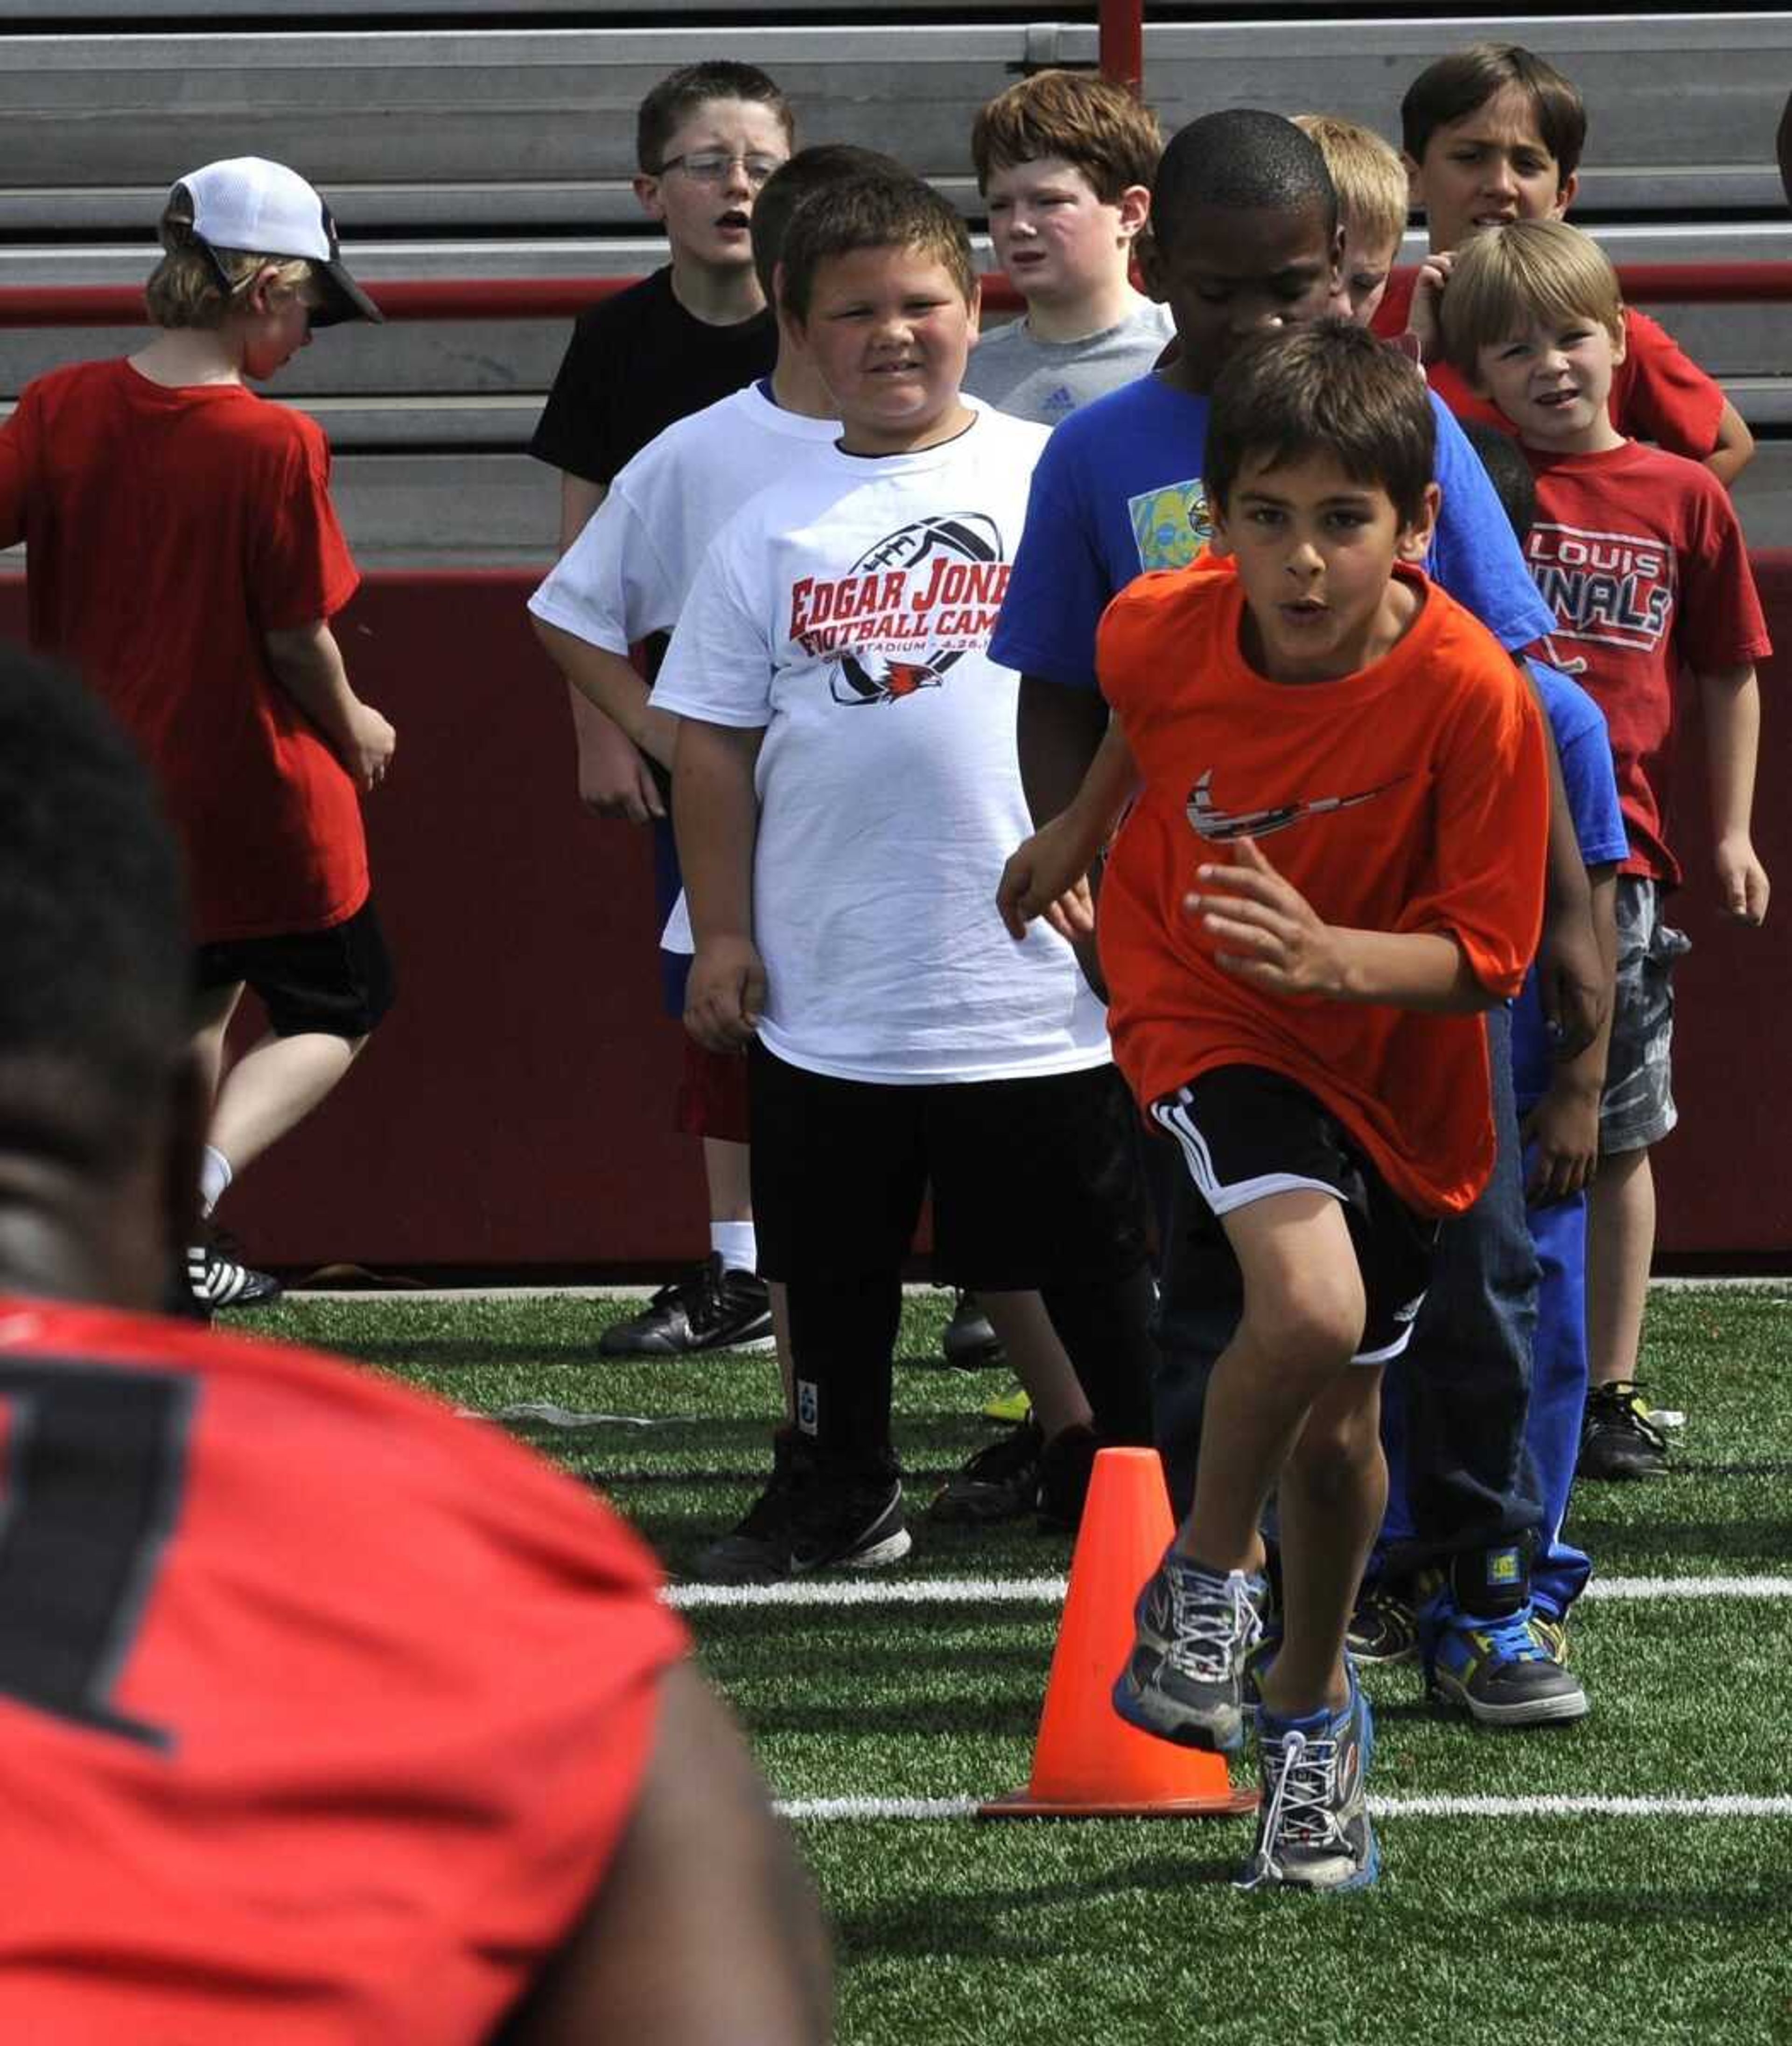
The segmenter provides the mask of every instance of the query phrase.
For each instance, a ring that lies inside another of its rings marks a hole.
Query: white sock
[[[754,1222],[712,1222],[709,1229],[711,1251],[720,1256],[724,1268],[751,1273],[756,1271],[756,1237]]]
[[[230,1163],[223,1153],[209,1144],[204,1147],[199,1181],[202,1215],[209,1218],[222,1196],[231,1184],[234,1175]]]

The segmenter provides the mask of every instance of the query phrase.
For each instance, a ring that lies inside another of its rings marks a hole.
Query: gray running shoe
[[[1172,1548],[1141,1590],[1135,1607],[1136,1640],[1132,1651],[1112,1690],[1114,1708],[1127,1723],[1176,1744],[1226,1753],[1236,1751],[1243,1742],[1242,1684],[1246,1659],[1262,1631],[1261,1608],[1267,1592],[1264,1578],[1242,1572],[1216,1573],[1187,1561]]]
[[[1365,1887],[1377,1879],[1380,1858],[1367,1807],[1365,1785],[1373,1746],[1372,1717],[1353,1666],[1348,1665],[1350,1696],[1342,1711],[1284,1719],[1261,1710],[1258,1720],[1263,1789],[1255,1849],[1235,1886],[1242,1890],[1283,1886],[1335,1894]]]

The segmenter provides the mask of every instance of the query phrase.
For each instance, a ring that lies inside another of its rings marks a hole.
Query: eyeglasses
[[[779,167],[783,160],[761,153],[732,154],[720,151],[691,152],[666,159],[662,164],[658,175],[678,168],[697,183],[715,184],[724,183],[734,164],[741,164],[749,183],[756,188],[763,185]]]

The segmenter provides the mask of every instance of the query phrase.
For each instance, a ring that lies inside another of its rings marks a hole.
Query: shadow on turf
[[[1049,1912],[1055,1905],[1085,1905],[1095,1897],[1145,1897],[1186,1893],[1192,1885],[1229,1885],[1239,1871],[1241,1850],[1222,1858],[1198,1859],[1157,1855],[1103,1874],[1091,1872],[1056,1883],[1040,1883],[1005,1890],[983,1888],[944,1897],[933,1894],[900,1901],[885,1897],[871,1910],[838,1912],[833,1921],[840,1951],[847,1958],[960,1955],[985,1960],[994,1952],[1013,1961],[1051,1959],[1062,1954],[1060,1941],[1049,1928]],[[1088,1822],[1041,1820],[1028,1824],[1082,1824]]]
[[[1627,1928],[1655,1920],[1675,1924],[1690,1919],[1716,1924],[1787,1924],[1792,1906],[1784,1892],[1770,1890],[1765,1885],[1755,1889],[1720,1888],[1605,1889],[1566,1891],[1558,1888],[1513,1898],[1506,1909],[1555,1925],[1596,1921]]]

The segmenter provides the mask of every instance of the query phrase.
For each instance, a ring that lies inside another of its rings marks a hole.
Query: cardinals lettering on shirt
[[[1539,593],[1558,616],[1559,637],[1601,642],[1651,654],[1663,645],[1672,625],[1676,595],[1675,555],[1657,539],[1539,522],[1531,530],[1526,550]]]

